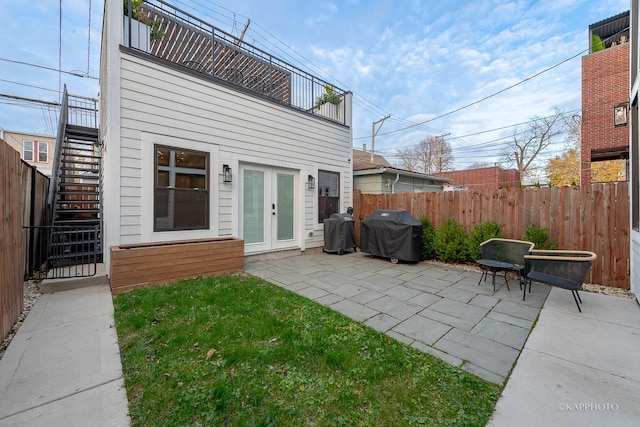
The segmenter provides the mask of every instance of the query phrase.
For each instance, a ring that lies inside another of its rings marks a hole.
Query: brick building
[[[499,189],[508,186],[512,188],[520,184],[520,175],[518,171],[514,169],[505,169],[496,166],[491,167],[463,170],[438,173],[434,175],[453,180],[449,186],[456,187],[465,187],[469,189]]]
[[[623,13],[590,25],[589,32],[590,54],[582,57],[582,136],[581,159],[581,185],[591,184],[591,162],[621,159],[629,160],[629,130],[627,126],[629,90],[629,11]],[[594,49],[594,35],[603,41],[604,50]]]

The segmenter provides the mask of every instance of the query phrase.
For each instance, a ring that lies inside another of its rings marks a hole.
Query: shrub
[[[468,251],[469,257],[473,260],[480,259],[481,253],[480,244],[485,241],[491,238],[501,238],[505,237],[502,231],[500,224],[495,221],[487,221],[485,222],[474,226],[469,235],[468,242]]]
[[[434,245],[435,237],[435,231],[433,226],[429,220],[427,216],[422,216],[418,219],[422,225],[422,259],[433,259],[435,256],[435,249]]]
[[[594,34],[592,37],[592,53],[594,53],[605,49],[606,47],[605,43],[602,40],[599,36]]]
[[[533,242],[535,245],[534,249],[557,249],[557,244],[553,242],[548,242],[549,234],[548,230],[540,227],[536,224],[530,224],[525,228],[525,232],[521,239],[522,240]]]
[[[468,236],[465,228],[453,219],[450,219],[436,229],[434,242],[436,255],[441,260],[447,262],[463,262],[468,259],[467,244]]]

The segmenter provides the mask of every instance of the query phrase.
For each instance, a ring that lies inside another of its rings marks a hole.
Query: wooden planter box
[[[240,271],[244,269],[244,241],[236,238],[217,238],[208,239],[114,246],[111,250],[110,285],[113,295],[137,288],[169,283],[177,280],[202,276],[213,276]]]

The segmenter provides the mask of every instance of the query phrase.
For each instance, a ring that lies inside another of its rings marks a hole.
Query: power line
[[[89,0],[88,21],[88,39],[87,60],[87,70],[86,75],[89,75],[90,71],[90,57],[91,35],[91,20],[92,4],[91,0]]]
[[[563,60],[537,73],[510,86],[504,88],[494,93],[445,113],[419,123],[416,123],[410,126],[403,128],[390,131],[380,134],[382,136],[392,134],[434,121],[441,118],[458,112],[464,109],[468,108],[516,87],[537,77],[559,66],[576,58],[589,51],[591,48],[587,48],[570,57]],[[626,28],[611,36],[604,40],[604,42],[612,39],[630,28],[627,26]],[[358,137],[352,139],[362,139],[366,137]]]
[[[254,41],[254,44],[263,46],[266,50],[270,50],[274,49],[293,61],[303,67],[306,65],[318,71],[327,78],[337,82],[340,85],[346,88],[348,86],[297,51],[263,27],[256,21],[251,21],[255,26],[249,29],[251,33],[266,41],[270,45]],[[388,115],[388,112],[367,99],[358,94],[354,93],[354,103],[361,106],[365,110],[371,112],[375,115]],[[232,14],[233,18],[218,12],[218,14],[229,19],[233,26],[237,16],[248,19],[248,17],[232,11],[216,3],[212,3],[219,8]],[[190,1],[196,5],[215,14],[217,12],[205,5],[195,0]],[[203,11],[198,9],[179,0],[175,0],[179,3],[191,9],[202,13]],[[278,44],[273,43],[266,37],[256,30],[254,27],[256,27],[268,35],[271,39],[275,40]],[[279,47],[280,44],[306,62],[303,62],[286,51]],[[212,18],[219,22],[224,22],[214,17]],[[207,18],[212,17],[205,13]],[[369,106],[364,105],[369,104]]]
[[[59,103],[49,101],[37,100],[37,99],[21,97],[12,95],[4,94],[0,94],[0,98],[5,98],[33,103],[37,104],[55,106],[60,107],[61,104]]]
[[[0,79],[1,82],[4,82],[33,88],[43,90],[49,91],[53,92],[58,93],[58,91],[54,89],[51,89],[33,85],[3,79]]]
[[[416,124],[384,133],[381,136],[395,133],[409,129],[416,126],[425,124],[450,115],[480,103],[516,87],[537,77],[569,61],[574,59],[590,49],[586,49],[572,56],[525,79],[482,98],[432,118]]]
[[[39,68],[51,71],[59,72],[64,74],[68,74],[77,77],[94,79],[99,81],[99,78],[94,76],[79,74],[81,73],[60,70],[53,68],[26,62],[8,59],[6,58],[0,58],[0,61],[3,61],[23,65]]]
[[[58,91],[59,95],[58,100],[61,101],[61,75],[62,63],[61,65],[62,57],[62,0],[59,0],[59,38],[58,61]]]

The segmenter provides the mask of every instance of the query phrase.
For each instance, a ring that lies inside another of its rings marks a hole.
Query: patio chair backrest
[[[594,252],[586,251],[555,250],[535,250],[525,256],[526,268],[527,274],[531,273],[534,277],[541,273],[546,278],[545,283],[570,289],[579,289],[586,279],[590,269],[597,256]]]
[[[511,264],[524,266],[525,260],[524,256],[532,251],[535,245],[534,243],[526,241],[500,238],[493,238],[481,243],[481,248],[482,258],[511,263]]]

